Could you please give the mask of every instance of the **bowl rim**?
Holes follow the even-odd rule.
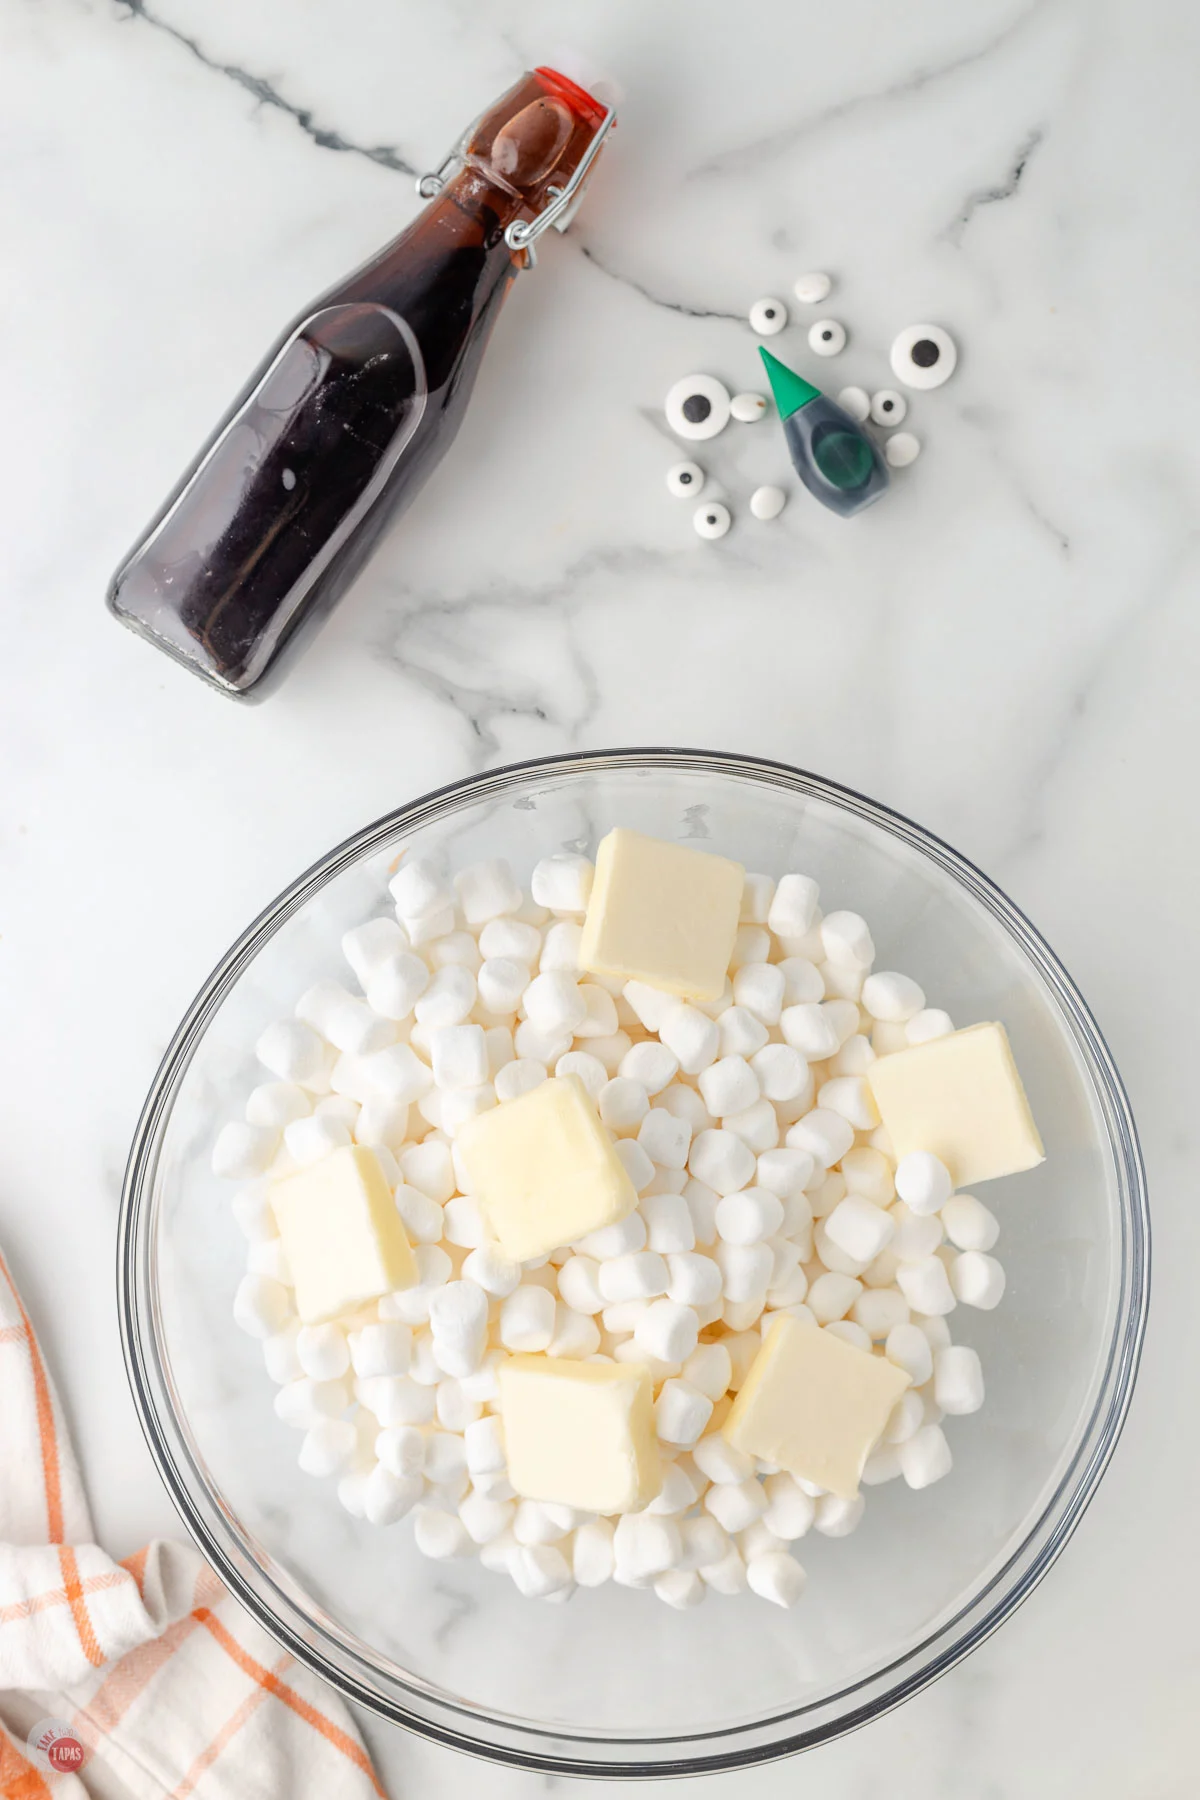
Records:
[[[138,1418],[151,1455],[185,1527],[230,1591],[269,1635],[344,1697],[437,1743],[508,1766],[573,1778],[666,1779],[752,1767],[827,1743],[880,1717],[940,1678],[988,1638],[1033,1592],[1072,1536],[1111,1458],[1131,1403],[1145,1331],[1150,1294],[1150,1224],[1144,1164],[1128,1097],[1100,1028],[1064,966],[1023,912],[969,859],[901,813],[842,784],[776,760],[739,754],[661,746],[630,746],[526,759],[447,783],[379,817],[320,857],[259,913],[209,974],[170,1040],[141,1111],[125,1170],[117,1237],[117,1298],[123,1353]],[[791,790],[862,819],[938,864],[1013,936],[1062,1013],[1087,1070],[1109,1139],[1120,1208],[1121,1240],[1111,1336],[1090,1414],[1060,1478],[1019,1544],[970,1599],[887,1665],[806,1706],[702,1733],[617,1737],[497,1717],[424,1686],[402,1683],[409,1703],[384,1695],[353,1668],[368,1665],[274,1587],[278,1600],[305,1621],[295,1626],[271,1610],[249,1578],[249,1567],[265,1572],[239,1544],[236,1523],[191,1461],[159,1350],[156,1294],[148,1273],[154,1178],[170,1107],[209,1021],[264,942],[313,894],[394,836],[448,813],[463,799],[499,798],[506,789],[542,777],[633,768],[725,775]],[[187,1480],[188,1465],[210,1504],[206,1517]],[[807,1712],[818,1716],[778,1737],[762,1736],[780,1723],[798,1724]],[[314,1647],[316,1631],[341,1661]],[[857,1704],[838,1711],[844,1697],[863,1694]]]

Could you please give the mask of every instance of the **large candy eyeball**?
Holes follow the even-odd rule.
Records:
[[[898,425],[907,414],[907,402],[896,390],[879,390],[870,399],[870,418],[876,425],[889,426]]]
[[[668,424],[677,435],[690,440],[703,440],[717,435],[728,423],[730,415],[730,395],[722,383],[715,378],[704,374],[692,374],[677,382],[667,394],[664,407]]]
[[[728,508],[718,502],[709,502],[699,506],[693,516],[693,524],[697,534],[703,538],[711,540],[721,538],[730,530],[731,518]]]
[[[783,330],[789,320],[786,309],[781,301],[772,297],[763,297],[754,303],[749,312],[749,323],[756,334],[762,336],[774,335]]]
[[[890,361],[893,372],[907,387],[920,390],[933,389],[943,384],[953,374],[957,359],[956,346],[947,332],[935,325],[917,324],[900,331],[890,350]]]
[[[845,329],[838,321],[831,319],[824,319],[816,322],[811,326],[808,335],[808,344],[815,354],[827,357],[837,355],[844,348],[847,337]]]
[[[683,461],[672,466],[667,472],[666,481],[669,492],[676,497],[695,497],[702,489],[705,479],[703,471],[695,462]]]

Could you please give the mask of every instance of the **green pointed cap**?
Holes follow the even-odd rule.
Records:
[[[821,391],[776,358],[764,347],[760,346],[760,354],[763,360],[781,421],[785,420],[815,399],[821,397]]]

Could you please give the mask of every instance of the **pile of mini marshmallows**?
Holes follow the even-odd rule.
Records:
[[[731,396],[721,382],[709,374],[693,374],[673,384],[663,407],[671,430],[684,439],[699,441],[717,436],[732,419],[745,425],[765,418],[769,402],[763,394],[747,392]],[[919,323],[902,329],[891,344],[890,363],[897,380],[912,390],[931,390],[948,381],[957,364],[957,347],[942,327]],[[846,386],[836,396],[837,403],[854,421],[888,429],[882,452],[892,468],[908,467],[920,454],[921,442],[912,432],[896,430],[906,417],[909,403],[897,389],[881,389],[872,394],[860,386]],[[841,354],[849,340],[846,327],[834,317],[819,317],[807,328],[807,344],[812,353],[826,359]],[[747,321],[757,337],[777,336],[790,322],[785,302],[768,295],[752,303]],[[698,535],[711,541],[725,536],[733,522],[728,505],[711,498],[693,511],[693,526]],[[699,463],[689,460],[673,464],[665,476],[669,492],[677,498],[696,498],[704,491],[707,477]],[[803,274],[794,283],[795,298],[806,308],[818,307],[832,293],[833,279],[822,271]],[[753,518],[766,522],[780,517],[787,500],[783,488],[764,485],[753,491],[749,504]]]
[[[862,1476],[867,1487],[900,1477],[919,1490],[952,1467],[942,1418],[979,1409],[985,1389],[975,1350],[952,1344],[947,1319],[958,1305],[994,1308],[1004,1288],[995,1217],[925,1152],[895,1164],[863,1073],[876,1057],[949,1033],[953,1022],[904,974],[871,972],[875,951],[866,921],[848,910],[820,915],[817,884],[802,874],[748,875],[728,982],[716,1003],[688,1005],[642,983],[579,974],[578,958],[593,865],[579,855],[553,855],[535,866],[528,898],[502,860],[466,867],[451,881],[429,860],[406,861],[391,884],[398,916],[375,918],[345,935],[343,949],[360,991],[322,980],[261,1037],[256,1053],[271,1075],[215,1143],[215,1172],[246,1181],[232,1208],[251,1246],[234,1318],[262,1344],[279,1418],[302,1433],[300,1467],[333,1478],[346,1510],[381,1526],[411,1514],[418,1547],[431,1558],[478,1557],[529,1596],[558,1600],[612,1578],[680,1608],[744,1588],[785,1607],[797,1601],[806,1577],[790,1548],[811,1529],[836,1538],[854,1531],[864,1508],[731,1448],[719,1430],[772,1322],[785,1313],[893,1361],[912,1378]],[[641,1512],[606,1518],[517,1497],[507,1479],[496,1367],[508,1351],[637,1362],[650,1367],[665,1478],[661,1494]],[[503,1258],[460,1179],[454,1136],[478,1112],[527,1092],[551,1075],[574,1074],[594,1098],[640,1201],[627,1219],[521,1266]],[[414,1248],[421,1280],[340,1322],[300,1327],[268,1197],[268,1180],[354,1142],[376,1150]]]

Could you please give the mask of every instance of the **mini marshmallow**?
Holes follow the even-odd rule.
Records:
[[[945,1315],[955,1308],[956,1298],[943,1261],[936,1255],[929,1256],[899,1265],[896,1278],[897,1283],[909,1304],[915,1311],[938,1316]]]
[[[832,1335],[841,1339],[866,1353],[870,1353],[872,1349],[872,1341],[868,1333],[853,1320],[848,1318],[831,1322],[826,1328]]]
[[[825,1175],[823,1179],[817,1182],[810,1183],[806,1190],[812,1213],[815,1219],[822,1219],[828,1216],[846,1195],[848,1190],[845,1178],[841,1173],[835,1170]]]
[[[818,1107],[838,1113],[857,1130],[869,1130],[879,1123],[879,1115],[867,1082],[860,1076],[840,1076],[823,1083],[817,1093]]]
[[[294,1082],[272,1082],[259,1085],[251,1091],[246,1101],[245,1116],[247,1123],[267,1128],[277,1133],[294,1120],[307,1115],[313,1110],[312,1096]]]
[[[351,1360],[355,1375],[366,1378],[406,1374],[410,1365],[412,1341],[411,1329],[397,1321],[381,1320],[349,1332],[348,1341]]]
[[[898,1446],[880,1443],[868,1456],[860,1476],[860,1485],[868,1487],[881,1485],[900,1476],[902,1471]]]
[[[528,1020],[533,1027],[547,1036],[563,1035],[572,1036],[587,1017],[587,1006],[578,984],[572,975],[564,971],[553,970],[537,975],[526,990],[523,1001]]]
[[[913,1212],[922,1215],[938,1212],[953,1192],[953,1182],[949,1171],[936,1155],[923,1151],[914,1151],[900,1159],[895,1172],[896,1191]]]
[[[435,1385],[431,1382],[423,1384],[408,1376],[382,1376],[360,1379],[356,1384],[356,1396],[385,1429],[424,1425],[433,1421],[436,1405]]]
[[[534,866],[530,882],[530,890],[535,903],[557,913],[585,914],[594,878],[594,864],[579,854],[559,853],[543,859]]]
[[[970,1194],[954,1194],[943,1206],[940,1217],[946,1236],[953,1245],[960,1250],[986,1252],[994,1246],[999,1236],[999,1223],[989,1209]]]
[[[756,1155],[777,1146],[780,1134],[778,1118],[771,1102],[766,1099],[760,1099],[744,1110],[724,1115],[722,1127],[736,1136]]]
[[[905,975],[893,972],[878,972],[867,977],[862,988],[862,1005],[874,1019],[891,1023],[905,1024],[925,1008],[925,994],[918,984]]]
[[[775,1195],[765,1188],[750,1187],[721,1199],[716,1210],[716,1225],[720,1237],[726,1244],[757,1245],[780,1230],[783,1220],[783,1204]]]
[[[866,1036],[856,1032],[847,1039],[829,1065],[832,1076],[861,1076],[878,1059],[875,1050]]]
[[[857,913],[842,910],[825,915],[820,926],[821,939],[827,960],[836,963],[851,963],[866,967],[874,961],[875,948],[867,922]]]
[[[263,1346],[264,1362],[269,1378],[278,1385],[289,1384],[305,1378],[296,1351],[296,1343],[299,1333],[298,1320],[290,1319],[280,1331],[262,1340]]]
[[[676,1057],[679,1068],[687,1074],[698,1075],[716,1061],[722,1038],[718,1024],[696,1007],[675,1001],[667,1011],[659,1026],[661,1041]]]
[[[217,1137],[212,1154],[212,1167],[214,1175],[227,1179],[245,1179],[264,1172],[274,1158],[279,1140],[278,1127],[236,1122],[225,1125]],[[288,1128],[306,1121],[296,1118]]]
[[[415,1426],[406,1425],[382,1430],[375,1439],[374,1448],[379,1461],[390,1473],[399,1478],[418,1476],[424,1471],[426,1435]]]
[[[641,1315],[634,1332],[634,1339],[638,1347],[649,1357],[664,1364],[682,1365],[696,1348],[698,1333],[696,1314],[691,1307],[664,1298],[654,1300]]]
[[[647,1227],[640,1212],[635,1211],[613,1225],[603,1227],[579,1240],[576,1250],[590,1257],[602,1261],[643,1249],[647,1242]]]
[[[249,1335],[264,1340],[280,1332],[294,1311],[289,1290],[276,1280],[261,1275],[247,1274],[239,1283],[233,1303],[233,1316],[239,1327]]]
[[[784,976],[784,1008],[799,1004],[818,1004],[825,996],[824,982],[819,970],[814,963],[801,956],[788,956],[776,965]]]
[[[709,1113],[718,1118],[741,1112],[755,1103],[761,1097],[758,1077],[748,1063],[740,1056],[723,1056],[700,1074],[698,1081],[699,1089]]]
[[[653,1587],[657,1597],[677,1610],[687,1610],[703,1602],[707,1594],[707,1587],[699,1572],[676,1569],[664,1573],[654,1580]]]
[[[717,1020],[722,1057],[750,1058],[765,1046],[769,1037],[768,1029],[758,1017],[747,1008],[730,1005],[720,1014]]]
[[[436,1289],[430,1296],[429,1321],[435,1339],[457,1340],[479,1336],[486,1331],[488,1320],[488,1298],[484,1291],[470,1280],[450,1280]]]
[[[714,1482],[705,1495],[703,1505],[706,1511],[715,1518],[727,1533],[734,1534],[747,1529],[766,1513],[767,1497],[761,1482],[751,1475],[738,1481]]]
[[[460,965],[452,964],[436,971],[422,995],[415,1003],[414,1010],[418,1022],[432,1033],[446,1027],[462,1024],[468,1019],[477,999],[477,982],[470,970]]]
[[[924,1397],[911,1387],[897,1402],[890,1415],[881,1440],[885,1444],[895,1446],[908,1441],[926,1422]]]
[[[543,940],[539,964],[540,972],[560,972],[579,974],[579,952],[582,939],[582,927],[574,921],[562,920],[548,929]]]
[[[668,1277],[667,1297],[675,1302],[695,1308],[706,1307],[720,1300],[723,1287],[723,1277],[719,1265],[710,1257],[697,1252],[670,1253],[667,1257]]]
[[[662,1254],[688,1252],[694,1248],[695,1236],[691,1213],[687,1202],[681,1194],[647,1195],[641,1203],[641,1210],[647,1225],[649,1248]]]
[[[819,885],[808,876],[792,873],[785,875],[779,880],[769,908],[766,922],[772,932],[781,938],[803,938],[816,922],[819,897]]]
[[[747,963],[738,970],[733,980],[733,998],[735,1004],[746,1009],[768,1027],[779,1024],[784,1004],[786,989],[786,978],[778,966],[764,962]]]
[[[948,1347],[951,1341],[950,1331],[944,1316],[922,1315],[914,1315],[913,1322],[924,1334],[933,1352]]]
[[[599,1097],[608,1081],[607,1071],[598,1059],[584,1051],[572,1051],[557,1060],[554,1073],[559,1078],[574,1076],[580,1081],[594,1103],[598,1103]]]
[[[448,905],[419,919],[401,914],[400,921],[414,949],[430,944],[454,931],[456,923],[454,906]]]
[[[907,1322],[896,1325],[889,1333],[885,1345],[885,1356],[908,1373],[914,1387],[922,1387],[930,1380],[933,1370],[933,1353],[928,1339],[917,1325]]]
[[[404,1181],[443,1205],[455,1194],[455,1175],[451,1150],[445,1142],[431,1138],[420,1144],[410,1145],[402,1151],[399,1160]]]
[[[681,1170],[686,1167],[692,1132],[686,1121],[676,1117],[662,1108],[655,1107],[648,1110],[639,1127],[637,1141],[654,1164],[671,1169]]]
[[[757,1185],[775,1194],[783,1201],[802,1193],[814,1175],[816,1164],[810,1152],[792,1147],[769,1149],[758,1156],[754,1180]]]
[[[305,1429],[322,1418],[338,1418],[345,1412],[349,1402],[349,1393],[345,1381],[314,1382],[311,1378],[301,1377],[280,1387],[274,1397],[274,1412],[282,1422],[295,1428]]]
[[[388,885],[399,916],[418,919],[424,918],[453,905],[454,897],[440,861],[432,857],[418,855],[405,860]]]
[[[464,1279],[472,1282],[493,1298],[505,1299],[521,1284],[521,1266],[507,1259],[495,1244],[487,1241],[471,1250],[461,1266]]]
[[[857,1195],[848,1194],[825,1220],[825,1230],[829,1238],[851,1258],[864,1264],[869,1263],[888,1245],[895,1231],[895,1222],[886,1210]]]
[[[989,1311],[996,1307],[1002,1297],[1006,1282],[1005,1270],[998,1260],[979,1251],[969,1250],[958,1255],[951,1264],[949,1279],[955,1297],[963,1304]],[[923,1311],[936,1313],[939,1309],[935,1307],[922,1307]]]
[[[654,1177],[655,1166],[641,1145],[632,1138],[623,1138],[614,1143],[615,1154],[622,1164],[636,1193],[641,1194],[648,1188]]]
[[[816,1502],[802,1490],[790,1474],[782,1472],[766,1476],[763,1484],[768,1503],[762,1521],[780,1540],[793,1541],[806,1535],[813,1525],[816,1514]]]
[[[355,1055],[366,1055],[385,1048],[396,1040],[396,1028],[393,1023],[380,1017],[362,1000],[352,995],[338,983],[322,980],[303,993],[296,1007],[297,1017],[330,1041],[337,1049]]]
[[[402,1218],[409,1241],[414,1244],[437,1244],[443,1236],[444,1218],[442,1209],[437,1203],[419,1190],[402,1183],[395,1191],[396,1206]]]
[[[336,1321],[323,1324],[303,1327],[297,1335],[295,1348],[297,1357],[304,1374],[315,1381],[339,1380],[350,1369],[350,1352],[345,1333]]]
[[[370,1095],[361,1105],[353,1128],[355,1141],[362,1145],[396,1152],[402,1147],[408,1130],[409,1110],[406,1103],[396,1101],[385,1095]]]
[[[298,1459],[300,1468],[306,1473],[320,1477],[332,1475],[345,1466],[354,1452],[357,1440],[354,1424],[347,1420],[320,1417],[309,1426],[302,1441]]]
[[[455,930],[433,941],[427,953],[430,965],[434,970],[454,964],[465,967],[468,971],[477,976],[482,960],[475,938],[466,930]]]
[[[887,1205],[894,1196],[894,1181],[890,1162],[881,1152],[868,1146],[856,1146],[842,1157],[840,1167],[849,1192],[857,1194],[877,1205]]]
[[[418,1549],[429,1558],[436,1560],[447,1560],[468,1554],[471,1547],[471,1540],[462,1522],[456,1515],[432,1506],[418,1506],[413,1513],[415,1542]]]
[[[636,1580],[664,1573],[678,1563],[682,1549],[678,1526],[670,1518],[644,1513],[626,1513],[618,1519],[614,1533],[613,1546],[616,1571],[621,1575]]]
[[[484,962],[493,958],[514,960],[531,968],[537,964],[542,948],[542,934],[535,926],[509,916],[502,916],[487,922],[479,934],[478,947]]]
[[[536,1352],[546,1350],[553,1337],[555,1322],[555,1297],[543,1287],[523,1283],[502,1303],[499,1324],[499,1338],[505,1348],[514,1352]]]
[[[632,1040],[623,1029],[618,1028],[613,1034],[600,1038],[592,1038],[588,1040],[588,1051],[602,1063],[611,1081],[619,1072],[619,1065],[632,1046]]]
[[[823,1061],[835,1055],[840,1047],[839,1033],[824,1004],[805,1003],[785,1007],[781,1015],[780,1030],[786,1043],[809,1061]]]
[[[942,1009],[924,1009],[908,1021],[905,1027],[905,1036],[907,1044],[914,1045],[932,1041],[937,1038],[952,1034],[955,1028],[950,1015]]]
[[[718,1342],[697,1345],[683,1360],[682,1376],[687,1383],[715,1403],[724,1396],[728,1388],[732,1372],[731,1358],[724,1344]]]
[[[547,1348],[547,1355],[582,1361],[599,1352],[602,1340],[600,1330],[593,1318],[576,1312],[561,1302],[556,1307],[554,1334]]]
[[[746,1186],[754,1178],[755,1156],[734,1133],[722,1130],[707,1130],[698,1134],[691,1145],[688,1166],[692,1175],[722,1196],[733,1193]]]
[[[475,863],[460,871],[453,879],[459,907],[468,925],[478,927],[497,917],[518,912],[524,897],[506,860],[499,858]]]
[[[942,1218],[936,1214],[919,1215],[915,1213],[902,1201],[896,1201],[888,1211],[897,1224],[891,1247],[899,1262],[911,1262],[921,1260],[935,1253],[942,1242],[944,1234]]]
[[[923,1427],[898,1448],[902,1473],[908,1486],[918,1490],[930,1485],[950,1472],[953,1459],[945,1436],[937,1424],[930,1424]]]
[[[586,1016],[574,1031],[577,1038],[588,1040],[595,1038],[606,1039],[617,1031],[619,1022],[616,1003],[612,995],[604,987],[592,982],[580,983],[579,992],[585,1002]]]
[[[833,1494],[826,1494],[817,1501],[815,1527],[818,1532],[827,1537],[840,1538],[850,1535],[861,1521],[865,1508],[865,1500],[861,1494],[849,1500]]]
[[[488,1228],[478,1203],[470,1196],[457,1196],[446,1203],[443,1212],[443,1233],[447,1242],[459,1248],[474,1250],[479,1248],[489,1240]]]
[[[894,1329],[908,1322],[910,1314],[909,1306],[900,1289],[891,1286],[875,1289],[867,1287],[854,1303],[851,1316],[873,1341],[886,1341]]]
[[[513,1503],[490,1498],[473,1490],[459,1504],[458,1515],[473,1543],[480,1545],[492,1542],[511,1527],[515,1511]]]
[[[820,1325],[825,1325],[844,1318],[863,1290],[861,1282],[851,1276],[828,1270],[810,1284],[806,1303]]]
[[[474,1024],[458,1024],[432,1030],[430,1037],[431,1059],[435,1084],[442,1089],[473,1089],[487,1082],[489,1069],[486,1040],[482,1028]]]
[[[422,959],[408,951],[403,951],[388,958],[370,970],[366,984],[367,1001],[372,1010],[392,1021],[400,1021],[408,1018],[414,1007],[429,985],[429,971]]]
[[[558,1291],[566,1305],[582,1315],[594,1315],[602,1311],[606,1303],[599,1284],[599,1263],[589,1255],[573,1254],[559,1269],[557,1279]]]
[[[654,1408],[656,1433],[663,1442],[687,1446],[695,1444],[709,1423],[714,1403],[705,1395],[685,1381],[673,1378],[663,1381]]]
[[[517,1057],[498,1070],[494,1078],[494,1086],[498,1101],[502,1103],[515,1099],[537,1087],[548,1078],[545,1064],[526,1057]]]
[[[815,1108],[789,1128],[786,1138],[787,1147],[809,1151],[818,1165],[827,1169],[837,1162],[852,1147],[854,1140],[854,1127],[840,1114],[825,1108]]]
[[[934,1359],[934,1397],[942,1412],[949,1415],[964,1415],[974,1413],[982,1407],[985,1396],[982,1368],[978,1354],[969,1346],[951,1345],[937,1353]]]
[[[598,1283],[606,1304],[653,1298],[666,1293],[669,1278],[666,1263],[658,1252],[642,1250],[610,1258],[599,1266]]]
[[[276,1022],[267,1028],[258,1039],[255,1050],[258,1060],[281,1080],[308,1085],[326,1068],[327,1050],[318,1033],[297,1019],[288,1019]]]
[[[735,973],[748,964],[766,964],[771,949],[769,933],[762,927],[754,925],[740,925],[736,933],[729,965],[731,972]]]
[[[502,1421],[495,1415],[488,1415],[470,1423],[465,1427],[463,1435],[466,1466],[473,1478],[502,1471],[506,1466]]]
[[[722,1241],[716,1246],[714,1258],[722,1274],[725,1301],[736,1303],[757,1300],[760,1311],[773,1266],[773,1253],[766,1243],[739,1244]]]
[[[575,1582],[582,1587],[599,1587],[612,1578],[615,1567],[614,1526],[607,1518],[594,1518],[579,1526],[574,1535],[572,1555],[572,1570]]]
[[[515,1013],[525,991],[532,981],[532,971],[527,963],[508,957],[492,957],[482,962],[476,978],[479,1001],[490,1012],[500,1017]]]
[[[805,1571],[785,1550],[751,1558],[746,1564],[746,1581],[751,1590],[761,1598],[787,1609],[797,1604],[803,1593],[807,1578]]]
[[[794,1099],[805,1092],[810,1079],[807,1062],[794,1048],[783,1044],[769,1044],[749,1058],[749,1064],[759,1083],[762,1094],[769,1102],[780,1102]]]
[[[620,1076],[639,1082],[650,1096],[655,1096],[673,1080],[679,1069],[678,1059],[666,1045],[647,1041],[633,1045],[620,1064]]]
[[[750,1329],[758,1323],[764,1310],[766,1299],[765,1291],[758,1289],[747,1300],[736,1300],[726,1297],[722,1305],[721,1318],[730,1331],[736,1332]]]
[[[601,1120],[614,1135],[635,1133],[649,1110],[649,1097],[642,1083],[621,1074],[606,1083],[599,1096],[598,1105]]]

